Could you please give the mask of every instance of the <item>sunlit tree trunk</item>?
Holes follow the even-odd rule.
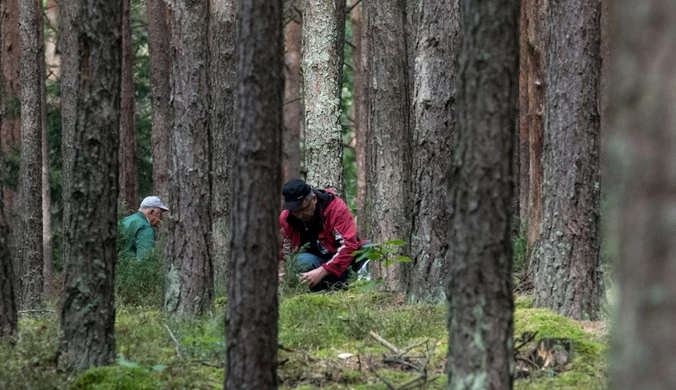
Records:
[[[546,70],[547,79],[543,152],[542,211],[542,231],[533,249],[534,306],[549,308],[555,312],[576,319],[597,319],[601,295],[599,261],[599,212],[600,202],[599,161],[600,127],[598,98],[600,66],[600,3],[581,0],[565,0],[548,3],[547,65]]]
[[[676,58],[676,3],[670,0],[619,0],[610,2],[610,23],[612,44],[610,112],[612,132],[609,142],[611,176],[613,184],[610,207],[615,216],[612,225],[617,234],[607,241],[618,243],[616,270],[619,283],[618,313],[614,325],[613,365],[611,372],[611,389],[676,389],[676,361],[672,358],[676,346],[676,333],[672,330],[676,319],[674,307],[676,300],[676,213],[674,158],[676,151],[676,104],[674,63]]]
[[[120,124],[119,173],[119,201],[126,208],[124,212],[128,214],[137,210],[140,202],[139,196],[137,158],[137,143],[135,113],[135,100],[134,77],[132,45],[131,10],[131,0],[122,0],[122,43],[121,106]]]
[[[170,26],[168,9],[163,0],[146,0],[146,13],[148,28],[148,42],[150,69],[150,81],[152,120],[152,129],[151,136],[153,163],[153,186],[155,194],[165,201],[169,203],[169,179],[171,148],[170,144],[171,114],[169,105],[171,90],[170,80],[171,64],[171,59],[169,50]]]
[[[43,254],[42,181],[37,179],[42,177],[42,97],[44,86],[43,70],[44,54],[41,40],[42,0],[19,0],[21,63],[21,153],[19,199],[19,228],[16,233],[17,241],[19,272],[18,304],[21,309],[38,309],[42,307],[44,299],[43,292]]]
[[[204,313],[212,308],[214,295],[213,266],[210,240],[212,240],[211,203],[210,150],[209,141],[210,107],[208,26],[209,8],[208,0],[178,0],[172,3],[171,16],[172,54],[172,92],[173,124],[171,132],[171,147],[173,166],[170,181],[170,201],[171,215],[168,232],[167,257],[170,264],[167,279],[165,310],[178,316],[194,316]]]
[[[283,161],[284,182],[294,178],[300,178],[301,156],[300,149],[302,97],[301,92],[301,76],[300,72],[301,60],[302,28],[302,16],[300,10],[302,0],[289,1],[285,17],[288,21],[285,28],[285,81],[284,110]]]
[[[66,239],[64,291],[58,357],[61,368],[68,370],[83,370],[91,367],[110,364],[115,358],[115,337],[114,272],[116,259],[118,175],[117,168],[120,108],[121,40],[122,7],[120,0],[66,0],[60,5],[67,10],[62,20],[74,30],[74,48],[64,53],[64,72],[73,71],[77,85],[74,117],[73,150],[75,157],[69,167],[71,182],[63,190],[72,210],[77,210],[69,219],[65,234]],[[78,69],[66,68],[66,62],[73,63],[66,57],[79,54]],[[75,15],[70,2],[77,2]]]
[[[444,302],[446,278],[448,270],[445,256],[448,249],[450,217],[447,212],[447,196],[440,196],[439,188],[447,188],[449,184],[455,133],[455,106],[454,97],[457,68],[456,61],[459,20],[457,0],[423,0],[412,24],[417,29],[415,45],[412,51],[414,57],[412,103],[413,128],[412,145],[412,175],[413,199],[411,246],[412,267],[408,282],[408,298],[414,302]]]
[[[511,209],[513,183],[512,164],[515,129],[514,109],[517,99],[518,77],[518,40],[519,2],[515,0],[498,0],[486,1],[460,0],[459,68],[457,94],[457,145],[449,191],[452,215],[450,249],[447,258],[450,267],[447,293],[449,308],[449,341],[447,369],[449,389],[511,389],[513,380],[513,315],[511,221],[513,214]]]
[[[234,105],[236,39],[235,0],[212,0],[211,8],[210,67],[211,105],[210,124],[211,163],[212,181],[211,190],[212,250],[216,281],[218,285],[225,286],[227,279],[227,255],[230,233],[229,220],[233,171],[232,166],[232,157],[235,142],[234,129],[235,114]]]
[[[370,0],[367,4],[369,35],[369,134],[368,190],[369,228],[368,238],[377,243],[395,239],[405,240],[410,237],[411,227],[411,210],[409,198],[411,191],[411,162],[409,116],[408,66],[404,25],[404,3],[386,0]],[[379,262],[372,262],[369,266],[373,277],[383,277],[389,289],[397,290],[403,285],[401,264],[395,264],[386,268]],[[409,251],[405,250],[400,253],[405,254]]]
[[[264,390],[277,388],[278,304],[277,298],[279,233],[278,228],[279,192],[273,189],[281,188],[282,137],[283,117],[283,33],[280,27],[282,16],[282,0],[238,0],[237,5],[237,33],[236,136],[238,141],[233,162],[234,170],[238,174],[233,177],[233,206],[231,219],[232,233],[229,256],[228,304],[226,314],[226,389],[257,389]]]
[[[343,153],[342,128],[340,123],[344,35],[345,21],[345,0],[303,0],[303,25],[302,29],[303,41],[302,67],[305,117],[305,146],[304,153],[307,182],[316,187],[330,187],[336,190],[341,196],[345,196],[345,186],[343,170]]]

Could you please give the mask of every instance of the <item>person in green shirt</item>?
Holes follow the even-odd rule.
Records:
[[[138,212],[126,217],[122,220],[123,232],[123,236],[126,241],[124,248],[125,253],[138,259],[142,259],[155,246],[156,234],[155,228],[160,224],[164,212],[170,209],[156,196],[150,196],[143,199]]]

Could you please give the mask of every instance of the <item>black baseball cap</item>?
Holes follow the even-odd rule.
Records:
[[[301,206],[306,196],[308,196],[312,191],[312,187],[300,179],[290,179],[282,188],[282,193],[284,197],[284,210],[288,210],[292,211]]]

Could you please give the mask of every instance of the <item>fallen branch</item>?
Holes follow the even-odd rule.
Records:
[[[180,350],[180,344],[175,336],[169,327],[165,324],[164,325],[165,329],[167,330],[171,338],[175,344],[175,348],[177,357],[179,360],[182,360],[182,356]]]
[[[396,354],[401,357],[402,355],[401,351],[395,346],[390,343],[386,340],[374,332],[373,331],[369,331],[369,335],[371,336],[388,349]]]

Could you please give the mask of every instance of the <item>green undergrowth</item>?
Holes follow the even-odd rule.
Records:
[[[388,389],[381,378],[398,386],[416,377],[418,373],[404,366],[383,362],[383,356],[393,354],[368,333],[372,332],[400,349],[417,345],[411,352],[413,362],[419,364],[428,357],[428,382],[420,388],[444,388],[447,346],[446,308],[441,306],[407,305],[401,296],[373,291],[362,293],[349,290],[324,294],[303,294],[283,299],[280,304],[279,345],[279,376],[281,389]],[[118,355],[115,365],[91,369],[82,373],[60,372],[56,367],[58,321],[53,313],[37,318],[21,318],[21,338],[14,347],[0,346],[0,389],[70,389],[87,390],[168,389],[222,389],[225,350],[224,329],[224,300],[220,300],[216,314],[193,320],[173,320],[164,316],[158,309],[124,306],[117,310],[116,335]],[[560,374],[543,370],[514,383],[517,389],[582,388],[605,388],[606,336],[583,330],[581,323],[569,320],[543,309],[530,309],[529,298],[518,298],[514,333],[518,336],[525,332],[537,332],[536,338],[570,338],[574,346],[572,370]]]

